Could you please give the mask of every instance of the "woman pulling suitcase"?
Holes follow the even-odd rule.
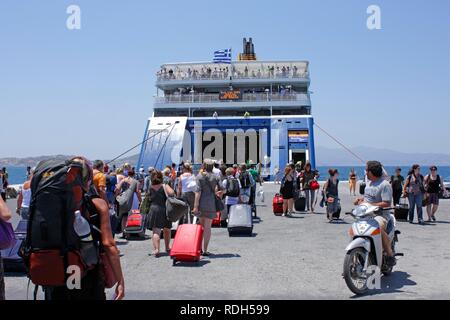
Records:
[[[204,229],[203,249],[202,256],[209,256],[208,247],[211,236],[211,228],[213,219],[216,218],[217,212],[223,210],[223,203],[221,199],[223,195],[221,181],[217,176],[213,174],[214,162],[208,159],[205,159],[202,169],[197,178],[197,184],[198,188],[195,194],[195,204],[192,213],[200,218],[200,223]]]
[[[339,180],[338,178],[339,174],[337,169],[329,169],[329,178],[325,184],[323,188],[324,197],[326,202],[327,212],[327,217],[330,222],[335,219],[339,219],[341,207],[340,208],[340,203],[338,190]]]
[[[162,172],[155,170],[151,176],[151,186],[146,197],[149,197],[150,205],[147,228],[152,231],[152,238],[153,248],[152,255],[159,258],[160,252],[160,241],[161,229],[164,233],[165,248],[167,253],[170,253],[170,246],[172,222],[169,221],[166,216],[166,204],[167,196],[174,196],[174,190],[169,185],[163,184],[163,180],[164,180]]]

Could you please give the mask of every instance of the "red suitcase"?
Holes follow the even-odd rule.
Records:
[[[276,216],[280,216],[283,215],[283,198],[280,194],[276,194],[273,199],[273,212]]]
[[[125,239],[130,239],[132,235],[133,236],[136,236],[140,238],[145,238],[146,226],[145,227],[146,218],[145,216],[141,214],[139,210],[132,210],[127,219],[126,227],[125,227],[123,231],[123,235]]]
[[[176,234],[174,239],[170,255],[173,261],[174,266],[178,261],[183,262],[196,262],[200,261],[201,249],[203,238],[203,226],[195,224],[184,224],[179,226]]]
[[[144,220],[143,215],[141,215],[139,210],[132,210],[131,215],[129,215],[127,219],[126,228],[131,228],[140,227],[144,224]]]
[[[219,213],[218,211],[215,219],[213,219],[212,224],[213,227],[221,227],[221,215],[220,210]]]

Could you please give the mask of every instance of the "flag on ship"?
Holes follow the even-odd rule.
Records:
[[[214,52],[214,57],[213,62],[216,63],[226,63],[231,64],[231,48],[229,49],[219,50]]]

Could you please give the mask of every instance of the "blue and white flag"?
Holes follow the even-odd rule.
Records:
[[[214,52],[214,57],[213,62],[216,63],[224,63],[231,64],[231,49],[225,49],[223,50],[219,50]]]

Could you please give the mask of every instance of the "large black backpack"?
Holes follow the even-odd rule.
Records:
[[[246,171],[241,173],[240,172],[239,179],[241,186],[241,188],[246,189],[251,187],[251,184],[250,173]]]
[[[228,177],[227,180],[227,184],[226,195],[230,197],[237,197],[240,195],[240,191],[239,182],[235,177]]]
[[[83,261],[81,253],[81,241],[74,229],[74,212],[79,209],[87,219],[84,207],[84,200],[86,191],[83,187],[83,168],[81,163],[69,160],[65,161],[57,160],[47,160],[39,163],[35,170],[31,184],[32,196],[30,206],[30,213],[26,239],[21,250],[21,254],[27,267],[30,280],[36,285],[47,286],[62,286],[66,284],[69,266],[79,266],[82,276],[87,267]]]

